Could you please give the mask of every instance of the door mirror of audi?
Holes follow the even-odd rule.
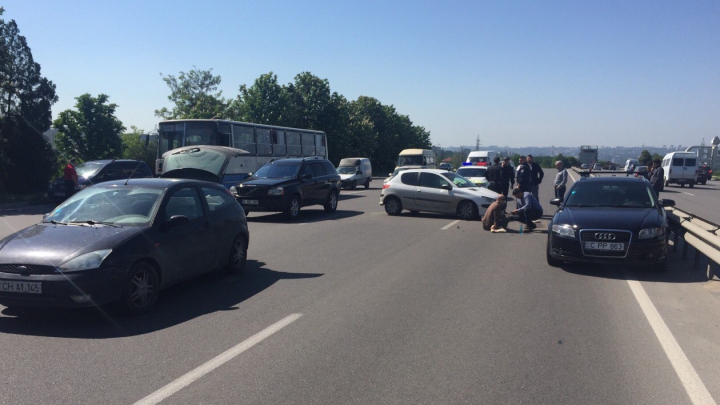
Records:
[[[670,199],[660,199],[659,202],[662,207],[674,207],[675,205],[675,201]]]

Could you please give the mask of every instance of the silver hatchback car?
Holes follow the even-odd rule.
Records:
[[[404,210],[408,210],[413,213],[421,211],[442,213],[456,215],[465,220],[479,219],[479,212],[481,207],[486,208],[498,198],[498,194],[486,188],[477,186],[469,180],[455,173],[434,169],[411,169],[404,171],[393,177],[383,185],[380,201],[380,205],[384,206],[388,215],[398,215]]]

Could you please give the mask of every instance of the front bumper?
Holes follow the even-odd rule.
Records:
[[[0,291],[0,304],[7,306],[54,307],[67,308],[100,305],[120,300],[123,284],[130,266],[119,266],[108,268],[94,269],[62,274],[38,274],[28,275],[0,272],[0,283],[24,282],[41,283],[41,294],[17,292]]]
[[[253,195],[246,196],[234,195],[245,211],[254,211],[281,212],[285,210],[289,200],[284,196]]]
[[[660,237],[646,240],[632,240],[627,250],[627,254],[621,257],[605,256],[601,253],[584,252],[578,239],[571,239],[557,236],[551,232],[548,241],[548,253],[552,258],[564,261],[573,262],[598,263],[630,263],[645,264],[662,263],[666,258],[666,242],[664,237]]]

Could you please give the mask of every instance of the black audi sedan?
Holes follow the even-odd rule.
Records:
[[[665,262],[668,226],[664,207],[675,206],[675,201],[667,199],[658,199],[656,194],[645,179],[629,177],[597,177],[595,178],[583,178],[575,183],[566,196],[565,200],[553,199],[550,203],[560,206],[548,226],[547,257],[548,264],[558,266],[564,262],[628,262],[662,268]]]
[[[156,301],[160,289],[205,272],[226,266],[231,271],[242,271],[246,261],[249,237],[245,214],[235,198],[221,185],[202,181],[175,179],[133,179],[103,183],[82,190],[57,207],[40,222],[0,240],[0,304],[7,306],[50,306],[61,307],[90,306],[118,302],[130,315],[148,311]]]

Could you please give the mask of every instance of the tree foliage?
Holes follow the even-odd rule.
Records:
[[[216,90],[221,81],[221,77],[212,74],[212,69],[205,71],[194,69],[186,73],[181,71],[178,77],[171,75],[162,78],[171,90],[168,100],[174,103],[172,111],[164,107],[155,111],[155,115],[164,119],[208,119],[217,116],[224,116],[228,107],[228,103],[222,96],[222,92]]]
[[[56,138],[57,151],[67,158],[76,158],[82,161],[111,158],[120,158],[122,151],[122,142],[120,136],[125,129],[124,125],[115,117],[116,104],[108,102],[109,97],[103,93],[95,97],[86,93],[76,98],[75,110],[69,109],[61,112],[53,124],[59,131]]]
[[[131,159],[145,161],[154,173],[157,148],[157,139],[146,141],[142,130],[134,126],[131,126],[131,132],[122,134],[121,136],[122,144],[122,158],[127,159]]]
[[[34,60],[30,49],[25,38],[19,34],[19,28],[14,20],[6,22],[0,18],[0,189],[4,187],[13,192],[26,192],[45,188],[47,181],[51,176],[54,159],[53,151],[42,135],[50,126],[52,104],[56,103],[55,85],[41,75],[41,67]]]
[[[653,161],[652,156],[648,150],[643,150],[639,156],[638,160],[642,165],[646,165],[651,162]]]

